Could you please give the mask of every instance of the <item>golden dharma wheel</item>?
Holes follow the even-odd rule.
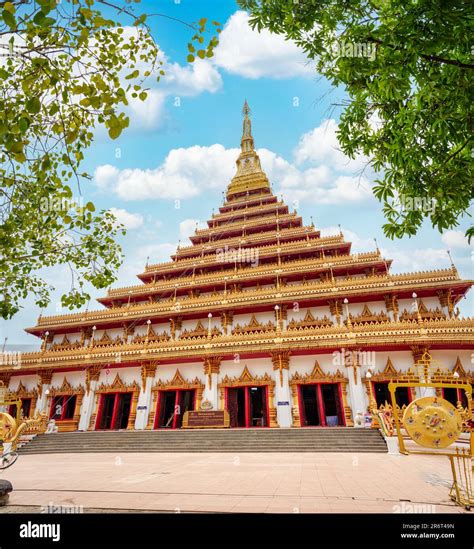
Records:
[[[411,439],[421,446],[432,448],[443,448],[447,447],[456,441],[462,430],[462,419],[460,414],[456,408],[449,402],[445,399],[433,396],[420,398],[410,403],[406,409],[403,418],[403,425]]]
[[[4,442],[8,442],[12,439],[15,434],[17,429],[16,421],[10,414],[6,413],[0,413],[0,437]]]

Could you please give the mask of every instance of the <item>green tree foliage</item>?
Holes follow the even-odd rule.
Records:
[[[124,110],[130,97],[145,101],[147,97],[146,80],[164,75],[157,48],[147,25],[147,16],[134,11],[139,0],[61,0],[0,0],[0,294],[0,316],[10,319],[19,309],[21,301],[29,295],[34,295],[37,305],[44,307],[49,303],[51,288],[38,271],[43,268],[67,263],[71,272],[71,290],[62,297],[62,304],[70,308],[83,305],[90,299],[85,284],[90,283],[97,288],[104,288],[115,280],[115,273],[122,260],[122,251],[115,238],[122,229],[109,211],[96,212],[93,204],[82,200],[81,181],[91,177],[79,170],[85,151],[93,141],[95,127],[104,126],[113,140],[130,124]],[[202,49],[206,20],[202,18],[197,24],[187,25],[196,32],[190,41]],[[211,56],[218,39],[214,36],[198,56]]]
[[[426,217],[440,231],[457,226],[461,217],[469,214],[469,207],[473,197],[473,148],[472,143],[473,121],[473,56],[472,43],[473,3],[466,0],[449,1],[443,0],[239,0],[240,5],[251,13],[251,26],[258,29],[264,28],[295,41],[316,64],[317,70],[335,85],[344,87],[349,97],[341,116],[338,136],[342,151],[351,157],[360,152],[370,157],[370,163],[379,175],[374,188],[375,196],[382,202],[386,222],[383,227],[385,234],[390,238],[414,235]],[[466,233],[470,239],[473,234],[472,226]]]

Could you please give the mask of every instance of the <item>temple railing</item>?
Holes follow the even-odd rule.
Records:
[[[126,307],[107,309],[103,310],[44,317],[39,319],[38,326],[65,326],[75,323],[91,322],[103,320],[128,320],[139,318],[143,315],[182,313],[189,311],[207,310],[211,307],[224,310],[230,307],[246,306],[254,304],[267,304],[271,307],[275,304],[280,304],[286,300],[295,299],[333,299],[347,296],[351,291],[355,294],[371,294],[383,291],[397,292],[406,288],[442,288],[447,281],[459,280],[450,270],[396,275],[377,275],[360,278],[350,278],[343,280],[309,282],[305,284],[289,284],[282,287],[245,289],[241,291],[227,292],[217,292],[213,294],[196,297],[182,297],[178,300],[172,298],[159,302],[143,304],[130,304]],[[438,326],[442,326],[443,319],[437,319]]]
[[[276,217],[275,212],[269,212],[268,215],[263,215],[254,220],[248,220],[244,222],[240,219],[236,221],[232,220],[225,224],[221,224],[214,227],[199,229],[196,231],[194,236],[203,236],[208,234],[217,233],[231,229],[240,229],[258,226],[278,221],[283,222],[291,220],[301,220],[302,218],[295,213],[290,213],[277,216]]]
[[[239,248],[240,245],[243,249],[251,247],[261,250],[266,245],[259,244],[260,242],[271,241],[273,242],[267,246],[275,246],[275,232],[272,230],[256,233],[252,233],[245,236],[241,235],[230,238],[221,239],[217,238],[198,244],[194,244],[187,246],[180,246],[176,253],[171,256],[180,262],[186,260],[182,257],[186,254],[204,252],[208,256],[223,248]],[[325,240],[318,236],[318,233],[308,226],[300,226],[298,227],[285,228],[280,231],[280,239],[283,240],[291,237],[312,236],[311,241],[316,241]],[[288,241],[280,243],[280,247],[288,243]],[[245,246],[242,245],[245,241]]]
[[[246,208],[238,209],[212,215],[211,221],[219,221],[231,218],[237,217],[241,218],[246,215],[251,215],[255,213],[259,213],[263,211],[267,211],[270,213],[274,213],[278,210],[289,207],[282,201],[272,202],[265,204],[260,204]]]
[[[402,348],[419,343],[421,335],[424,344],[460,344],[469,345],[474,336],[474,319],[467,320],[427,321],[423,323],[423,333],[418,324],[413,322],[393,322],[390,326],[385,323],[378,326],[370,326],[370,330],[365,330],[361,327],[351,332],[344,326],[335,326],[311,329],[295,330],[280,330],[279,327],[270,332],[260,331],[248,334],[244,337],[240,334],[207,335],[193,340],[170,339],[165,341],[155,341],[117,344],[101,347],[92,346],[68,351],[53,351],[45,350],[34,353],[26,353],[21,356],[22,367],[38,367],[47,368],[57,365],[61,365],[110,363],[120,357],[120,362],[132,362],[165,358],[170,359],[193,356],[200,358],[208,354],[259,353],[284,348],[297,350],[326,349],[330,351],[349,345],[362,348],[372,348],[377,345],[394,345],[397,341]],[[0,371],[9,370],[13,367],[1,367]],[[442,330],[434,329],[441,324],[445,326]]]
[[[349,254],[316,259],[315,258],[287,261],[280,263],[269,263],[254,267],[250,266],[244,268],[240,263],[237,271],[232,270],[209,273],[175,277],[166,281],[111,289],[107,293],[107,297],[128,297],[130,292],[134,295],[146,294],[156,291],[174,290],[176,282],[181,287],[188,285],[196,286],[218,281],[223,283],[226,276],[233,281],[246,280],[271,275],[276,275],[276,271],[280,270],[280,278],[289,274],[308,271],[308,267],[312,267],[311,273],[334,266],[342,267],[347,266],[364,265],[382,259],[377,251],[357,254]]]

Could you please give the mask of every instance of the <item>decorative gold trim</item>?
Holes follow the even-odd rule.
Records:
[[[289,350],[279,350],[281,351],[271,352],[271,358],[272,362],[274,371],[278,370],[280,379],[280,386],[283,387],[283,370],[288,370],[289,366],[291,351]]]
[[[102,371],[102,366],[98,365],[94,365],[96,366],[91,366],[86,369],[85,371],[86,381],[85,380],[86,387],[86,394],[89,394],[90,390],[90,385],[92,381],[97,381],[99,380],[101,369]]]
[[[154,378],[159,362],[160,361],[152,361],[154,362],[144,363],[141,366],[141,372],[142,390],[145,391],[146,383],[146,379],[149,378]]]
[[[212,389],[212,374],[220,374],[220,368],[222,357],[206,357],[204,360],[204,373],[207,377],[208,381],[209,389]]]

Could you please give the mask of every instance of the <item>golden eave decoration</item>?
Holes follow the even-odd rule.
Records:
[[[205,386],[197,376],[194,380],[188,380],[184,378],[178,369],[177,369],[173,378],[169,381],[164,381],[160,378],[153,387],[154,392],[162,390],[173,390],[182,389],[180,390],[197,389],[203,391]]]
[[[230,377],[227,375],[222,379],[218,385],[219,388],[230,387],[255,386],[259,386],[268,385],[275,386],[275,381],[266,373],[260,376],[253,376],[248,369],[247,365],[245,365],[241,375],[234,377]]]
[[[83,395],[85,392],[84,386],[80,385],[74,388],[69,381],[64,377],[62,385],[59,387],[51,387],[49,390],[49,396],[70,395],[79,395],[79,394]]]
[[[117,373],[114,380],[111,384],[101,383],[96,390],[96,393],[103,393],[126,392],[135,392],[140,390],[139,386],[135,381],[130,384],[125,384],[122,380],[119,374]]]
[[[290,378],[290,386],[295,385],[301,385],[319,383],[348,383],[348,378],[339,370],[331,374],[323,371],[318,361],[316,359],[312,371],[303,375],[296,371]]]

